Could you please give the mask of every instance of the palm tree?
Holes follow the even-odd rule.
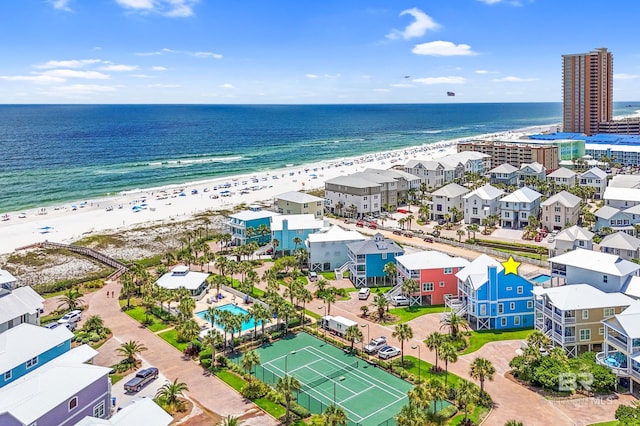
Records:
[[[471,365],[470,374],[471,377],[479,380],[480,384],[480,394],[482,395],[484,392],[484,383],[486,379],[492,381],[495,373],[496,372],[495,368],[489,360],[481,357],[476,357]]]
[[[131,272],[126,272],[120,277],[121,287],[121,293],[126,296],[127,300],[127,310],[130,309],[130,304],[131,298],[135,293],[136,288],[135,284],[133,280],[133,276]]]
[[[123,363],[130,365],[135,365],[135,356],[148,349],[140,343],[136,341],[131,340],[123,343],[119,346],[121,347],[116,348],[116,352],[120,355],[124,357]]]
[[[327,306],[327,315],[330,315],[330,311],[331,305],[333,302],[334,304],[336,300],[336,296],[334,290],[331,289],[333,288],[329,288],[322,298],[326,304]]]
[[[276,257],[277,253],[277,247],[280,246],[280,242],[278,239],[274,238],[272,238],[271,243],[273,247],[273,256]]]
[[[212,351],[211,365],[215,367],[215,361],[216,349],[218,345],[222,344],[224,340],[222,334],[218,330],[212,329],[203,337],[203,345],[211,347]]]
[[[411,426],[428,424],[427,419],[423,411],[415,404],[411,402],[403,406],[398,413],[395,418],[396,424],[398,426]]]
[[[445,387],[447,386],[448,372],[448,363],[450,362],[455,363],[458,358],[457,352],[455,347],[451,342],[446,342],[441,345],[440,351],[440,355],[441,359],[445,361]]]
[[[468,416],[468,408],[469,404],[477,400],[478,396],[478,390],[475,384],[467,380],[462,379],[458,384],[455,392],[456,400],[458,406],[464,409],[464,419],[462,424],[466,424]]]
[[[298,246],[302,244],[302,240],[301,238],[296,236],[296,237],[293,238],[294,248],[294,250],[296,250]]]
[[[251,369],[256,366],[261,364],[259,353],[254,350],[252,350],[245,353],[242,359],[241,363],[242,367],[246,370],[248,374],[251,374]]]
[[[368,315],[369,311],[369,307],[366,305],[362,305],[360,308],[361,312],[362,312],[361,316],[364,318],[366,318]]]
[[[461,242],[461,238],[465,235],[465,231],[462,229],[458,229],[456,232],[457,237],[458,235],[459,242]]]
[[[390,262],[386,263],[383,269],[384,274],[393,282],[395,277],[397,273],[397,267],[395,263],[393,262]]]
[[[448,327],[450,335],[452,339],[456,339],[460,330],[462,329],[469,330],[469,325],[466,319],[462,316],[455,313],[451,313],[443,318],[441,327],[439,328]]]
[[[353,352],[354,342],[357,340],[362,341],[363,337],[363,335],[358,325],[353,325],[348,327],[345,331],[345,339],[351,342],[351,347],[350,351]]]
[[[57,308],[67,307],[69,311],[70,310],[75,310],[79,308],[82,304],[82,294],[76,289],[69,289],[61,298]]]
[[[434,378],[429,378],[419,385],[413,388],[408,394],[409,401],[425,411],[429,411],[432,406],[434,415],[437,411],[436,402],[447,398],[447,391],[441,380]]]
[[[431,351],[435,351],[436,358],[435,367],[435,372],[438,372],[439,351],[441,347],[445,340],[445,336],[437,331],[433,331],[427,338],[425,342],[427,348]]]
[[[405,366],[404,365],[404,342],[409,340],[413,338],[413,331],[410,326],[406,323],[401,323],[396,325],[394,330],[392,336],[400,341],[401,347],[401,365]]]
[[[330,404],[326,409],[323,415],[324,422],[325,426],[346,426],[348,421],[347,416],[345,412],[342,408],[335,405],[336,404]]]
[[[85,322],[82,329],[94,331],[98,333],[104,329],[104,322],[102,318],[98,315],[91,315]]]
[[[377,310],[378,316],[380,321],[384,320],[385,311],[388,304],[388,302],[386,298],[382,295],[376,295],[373,300],[373,305]]]
[[[298,303],[302,302],[301,316],[301,320],[300,321],[301,325],[304,325],[304,319],[306,308],[306,304],[312,301],[313,301],[313,296],[310,290],[304,287],[302,287],[299,291],[297,295],[298,301]]]
[[[270,321],[273,316],[271,310],[266,306],[257,302],[253,307],[252,311],[252,315],[255,323],[254,330],[254,335],[256,335],[256,327],[259,322],[261,326],[261,333],[263,337],[265,333],[264,331],[266,323]]]
[[[184,392],[189,390],[187,384],[183,382],[178,382],[178,377],[172,382],[168,382],[163,385],[157,392],[155,396],[156,399],[170,407],[177,408],[181,406],[181,402],[179,398],[184,396]]]
[[[300,382],[294,377],[286,375],[277,380],[275,388],[285,399],[285,406],[286,410],[285,417],[285,424],[289,424],[290,420],[290,411],[291,401],[294,397],[294,392],[299,392],[302,386]]]
[[[289,322],[292,317],[296,315],[296,311],[294,306],[289,303],[285,302],[280,305],[279,311],[278,313],[279,317],[283,319],[284,325],[284,334],[286,335],[288,332],[288,328]]]
[[[402,293],[408,295],[414,294],[418,292],[419,290],[419,284],[418,282],[414,280],[409,278],[410,279],[404,279],[402,285]]]
[[[522,422],[514,419],[509,419],[505,424],[505,426],[524,426]]]
[[[190,342],[199,335],[200,331],[200,327],[196,321],[192,318],[182,322],[176,326],[177,336],[178,340],[184,342]]]
[[[238,417],[233,417],[235,416],[228,415],[228,416],[220,420],[216,425],[217,426],[240,426],[241,423]]]
[[[211,326],[211,328],[213,328],[215,324],[215,320],[216,320],[218,316],[218,312],[217,308],[213,306],[209,306],[205,312],[204,315],[204,319],[210,322]]]

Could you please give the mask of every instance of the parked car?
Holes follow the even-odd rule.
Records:
[[[428,236],[424,238],[423,241],[429,243],[433,243],[434,241],[432,237],[428,237]]]
[[[309,281],[317,281],[318,277],[318,276],[317,272],[313,271],[309,271],[308,276]]]
[[[368,225],[368,228],[371,229],[377,229],[377,227],[376,223],[372,222],[371,221]]]
[[[74,310],[69,312],[62,317],[58,320],[58,323],[63,324],[71,323],[75,324],[76,323],[81,319],[82,311],[80,310]]]
[[[362,220],[358,220],[356,223],[356,226],[359,227],[364,227],[364,222]]]
[[[364,350],[365,352],[370,354],[378,352],[380,349],[386,346],[386,337],[382,336],[370,340],[368,344],[364,346]]]
[[[393,233],[395,235],[402,235],[402,232],[399,230],[394,230]]]
[[[149,367],[149,368],[138,371],[135,376],[124,384],[124,388],[126,392],[138,392],[147,384],[158,377],[158,369],[154,367]]]
[[[401,349],[393,346],[385,346],[379,350],[378,353],[379,358],[384,359],[388,359],[397,356],[401,354]]]
[[[405,209],[397,209],[397,211],[398,213],[407,214],[409,213],[409,211]]]
[[[408,306],[409,304],[409,300],[406,296],[400,295],[396,296],[395,295],[392,299],[392,304],[396,306]]]
[[[361,300],[367,300],[370,294],[370,288],[366,287],[364,287],[360,289],[358,293],[358,299]]]
[[[404,232],[403,235],[404,236],[408,238],[412,238],[413,237],[413,233],[411,232]]]
[[[447,222],[444,219],[440,219],[437,221],[438,225],[443,225]]]

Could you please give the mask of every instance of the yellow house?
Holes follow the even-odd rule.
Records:
[[[315,219],[323,219],[324,203],[324,199],[305,193],[295,191],[291,191],[275,196],[274,202],[275,210],[279,213],[287,215],[298,214],[313,214]]]

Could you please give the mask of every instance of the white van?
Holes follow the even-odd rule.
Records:
[[[370,288],[366,287],[364,287],[360,289],[358,293],[358,299],[363,300],[369,299],[368,298],[370,294]]]
[[[311,271],[308,273],[308,277],[309,281],[317,281],[318,277],[318,276],[317,272],[313,271]]]

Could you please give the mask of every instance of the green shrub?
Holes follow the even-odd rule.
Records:
[[[454,405],[449,405],[438,412],[438,415],[441,416],[446,419],[453,417],[457,412],[458,410],[456,406]]]
[[[266,398],[271,400],[276,403],[284,405],[286,402],[283,396],[278,392],[270,388],[266,396]]]
[[[227,358],[223,355],[218,355],[217,359],[216,357],[217,363],[220,367],[227,367],[229,364],[229,362]]]
[[[88,337],[91,342],[96,342],[100,340],[101,340],[101,338],[99,334],[94,332],[91,332]]]
[[[203,350],[199,352],[199,358],[200,360],[207,359],[208,357],[209,361],[212,357],[212,351],[210,347],[207,349]]]
[[[243,388],[241,392],[242,396],[250,400],[253,400],[264,397],[270,390],[269,386],[254,378],[252,378]]]
[[[209,358],[201,358],[200,361],[201,366],[205,369],[209,370],[212,365],[210,356]]]
[[[309,410],[308,410],[304,407],[300,405],[295,402],[292,402],[290,407],[292,412],[297,416],[300,418],[306,418],[310,416],[311,414]]]

